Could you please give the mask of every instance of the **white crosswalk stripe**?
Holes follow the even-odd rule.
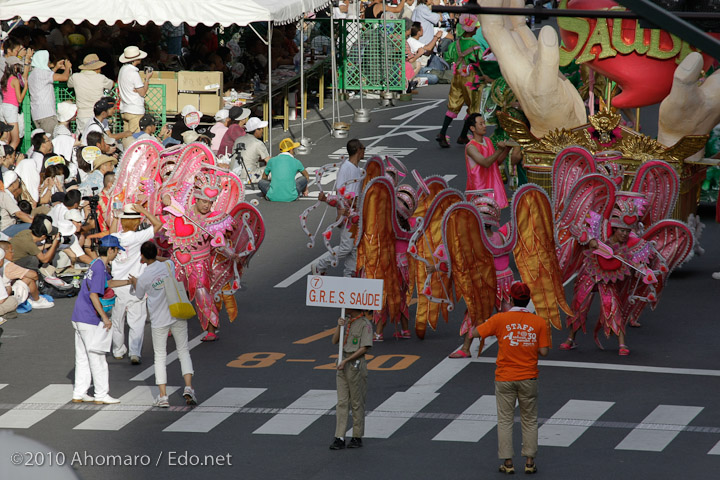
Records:
[[[540,427],[538,433],[538,445],[545,446],[569,447],[597,420],[610,408],[615,404],[613,402],[570,400],[557,412]]]
[[[497,425],[497,416],[496,397],[493,395],[484,395],[475,402],[458,417],[433,438],[433,440],[440,441],[477,442],[481,439]]]
[[[703,409],[704,407],[668,405],[659,405],[614,448],[619,450],[650,451],[660,452],[664,450],[683,428],[687,426]]]
[[[263,425],[252,433],[257,434],[298,435],[313,423],[324,415],[337,404],[337,392],[334,390],[311,390],[309,391],[273,417]]]
[[[96,413],[86,420],[75,427],[74,430],[100,430],[115,431],[119,430],[140,416],[148,410],[152,408],[154,398],[159,392],[158,387],[142,386],[137,386],[124,395],[119,398],[121,404],[105,406],[102,411]],[[166,386],[167,395],[171,395],[180,388],[178,387]],[[138,407],[133,409],[128,409],[128,406]]]
[[[72,396],[73,389],[73,385],[67,384],[50,384],[11,410],[0,416],[0,428],[13,428],[26,429],[31,427],[53,413],[67,403]]]
[[[264,388],[236,388],[228,387],[224,388],[201,404],[192,411],[186,414],[180,419],[163,430],[167,432],[200,432],[207,433],[221,423],[229,418],[241,408],[267,390]]]

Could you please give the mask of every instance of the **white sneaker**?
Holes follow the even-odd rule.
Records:
[[[7,320],[5,318],[1,317],[0,318],[0,325],[4,324]]]
[[[87,394],[83,394],[81,397],[73,396],[72,401],[72,403],[94,402],[95,402],[95,398]]]
[[[190,387],[186,386],[184,389],[183,395],[186,400],[186,404],[189,405],[197,405],[197,400],[196,398],[194,389]]]
[[[719,272],[715,272],[712,274],[712,278],[718,280],[720,280],[720,270]]]
[[[61,279],[57,277],[51,276],[45,276],[43,279],[44,282],[49,284],[61,290],[69,289],[73,286],[67,283]]]
[[[164,408],[169,408],[169,403],[168,396],[157,396],[152,406]]]
[[[48,300],[41,296],[38,300],[34,300],[30,299],[28,300],[33,309],[46,309],[54,307],[54,303],[53,302],[49,302]]]
[[[95,397],[94,402],[96,404],[116,404],[120,403],[120,400],[112,397],[110,395],[106,395],[106,396],[99,398],[100,397]]]

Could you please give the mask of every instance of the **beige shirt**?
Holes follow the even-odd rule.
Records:
[[[8,191],[0,191],[0,231],[1,231],[11,226],[16,224],[16,220],[14,216],[18,211],[20,211],[16,200]]]
[[[90,70],[87,70],[72,74],[67,83],[68,87],[75,89],[76,103],[78,109],[77,118],[94,118],[93,109],[94,105],[100,98],[104,96],[104,88],[109,90],[113,88],[114,82],[103,75]]]
[[[370,320],[366,317],[361,317],[354,320],[351,324],[348,320],[349,325],[346,324],[346,338],[343,350],[346,354],[351,354],[357,351],[361,347],[372,347],[373,343],[372,328]]]

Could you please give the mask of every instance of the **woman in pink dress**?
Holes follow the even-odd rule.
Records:
[[[472,138],[465,148],[465,159],[467,175],[466,191],[489,189],[494,190],[494,199],[500,209],[507,207],[508,203],[504,185],[498,165],[503,162],[511,149],[503,142],[498,142],[498,150],[496,150],[491,140],[485,137],[486,127],[484,118],[481,114],[473,113],[467,117],[466,121],[472,134]]]

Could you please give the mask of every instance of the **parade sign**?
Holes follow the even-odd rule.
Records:
[[[696,50],[689,43],[666,31],[641,27],[639,20],[628,19],[578,18],[561,17],[557,20],[563,44],[560,48],[560,65],[568,65],[573,59],[577,63],[586,63],[595,71],[618,83],[623,92],[612,100],[612,105],[618,108],[640,107],[660,102],[669,94],[677,65],[690,53]],[[583,10],[626,10],[611,0],[561,0],[560,8]],[[703,54],[705,71],[709,68],[714,59]]]
[[[344,308],[366,310],[382,310],[383,290],[383,280],[309,275],[307,279],[306,306]]]

